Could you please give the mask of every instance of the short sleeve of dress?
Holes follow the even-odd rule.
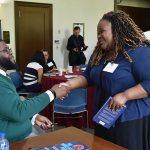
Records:
[[[135,49],[133,53],[131,55],[133,61],[132,68],[133,75],[138,85],[138,83],[141,84],[141,85],[150,96],[150,48],[146,47],[141,47],[136,49]]]

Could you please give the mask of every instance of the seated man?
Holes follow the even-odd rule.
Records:
[[[54,60],[50,59],[49,55],[48,50],[43,49],[42,51],[45,59],[45,64],[43,66],[43,71],[44,73],[48,71],[52,71],[52,70],[57,68],[56,64],[55,64]]]
[[[11,49],[8,50],[10,50],[11,60],[15,65],[13,66],[15,67],[10,70],[7,70],[6,73],[9,74],[13,72],[15,72],[19,70],[18,63],[17,65],[16,61],[14,57]],[[7,47],[9,48],[8,45]]]
[[[50,90],[48,90],[44,93],[36,97],[34,97],[24,101],[22,101],[16,91],[15,87],[12,82],[11,79],[6,76],[6,73],[7,69],[10,69],[14,67],[14,63],[12,63],[11,58],[10,51],[5,42],[1,41],[0,42],[0,97],[1,95],[0,102],[0,132],[4,132],[6,133],[6,137],[10,142],[20,140],[25,138],[29,136],[32,132],[32,126],[30,118],[35,118],[35,123],[40,127],[44,129],[47,129],[51,127],[51,123],[48,118],[44,117],[45,116],[38,115],[34,116],[35,114],[39,112],[45,107],[52,101],[56,98],[61,98],[66,95],[69,91],[67,87],[58,87],[58,85],[53,86]]]

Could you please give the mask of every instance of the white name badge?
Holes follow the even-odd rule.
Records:
[[[109,62],[105,67],[103,70],[103,71],[113,73],[115,71],[119,64],[111,63]]]
[[[53,66],[53,63],[51,62],[47,64],[49,67]]]

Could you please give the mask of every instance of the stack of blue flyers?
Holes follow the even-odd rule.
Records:
[[[54,145],[50,147],[45,147],[33,148],[28,149],[30,150],[90,150],[86,145],[79,143],[81,142],[74,141],[70,141],[72,142],[68,142]]]

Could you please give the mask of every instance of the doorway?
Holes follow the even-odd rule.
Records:
[[[17,2],[19,1],[15,2],[15,24],[16,44],[16,59],[19,66],[19,71],[20,69],[23,73],[24,71],[26,66],[30,61],[31,57],[32,57],[36,50],[46,49],[49,51],[50,57],[51,59],[53,56],[53,38],[52,40],[53,35],[53,31],[52,24],[53,26],[52,15],[52,4],[31,3],[29,2]]]

